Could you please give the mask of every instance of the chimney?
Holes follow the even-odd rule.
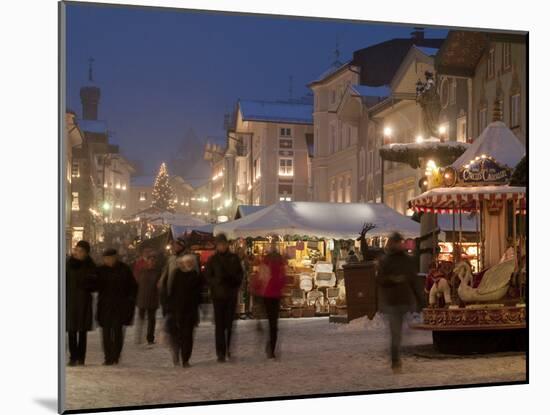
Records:
[[[424,41],[424,28],[420,27],[415,27],[413,32],[411,32],[411,37],[413,40],[415,44],[420,43],[423,41]]]

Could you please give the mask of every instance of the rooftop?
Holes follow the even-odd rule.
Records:
[[[239,105],[243,120],[246,121],[252,121],[275,122],[295,124],[312,124],[313,120],[312,116],[313,106],[309,104],[305,104],[292,102],[276,102],[248,100],[240,100]]]

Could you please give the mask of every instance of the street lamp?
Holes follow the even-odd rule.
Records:
[[[105,211],[109,211],[111,208],[110,204],[108,203],[110,202],[104,201],[104,203],[102,205],[102,209]]]
[[[388,126],[384,128],[383,133],[385,137],[390,137],[392,135],[392,131],[391,127]]]
[[[418,135],[416,138],[416,143],[422,143],[424,139],[423,138],[421,135]]]

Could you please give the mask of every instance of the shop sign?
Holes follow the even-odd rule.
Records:
[[[511,169],[502,165],[490,157],[485,157],[477,157],[468,164],[462,167],[459,172],[458,181],[465,185],[479,185],[502,184],[508,183],[511,177]]]

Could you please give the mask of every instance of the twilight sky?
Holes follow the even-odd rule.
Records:
[[[334,59],[335,44],[339,42],[342,62],[348,60],[355,50],[396,37],[409,37],[413,27],[323,20],[221,14],[171,10],[128,8],[77,4],[68,4],[67,9],[67,106],[81,116],[79,89],[87,80],[89,56],[94,58],[94,78],[101,91],[99,118],[107,121],[113,142],[120,145],[122,153],[131,160],[143,160],[146,174],[154,174],[161,161],[168,161],[184,142],[187,131],[192,128],[201,141],[209,137],[223,138],[223,114],[232,110],[238,98],[270,100],[289,98],[289,76],[293,76],[293,97],[300,97],[311,91],[305,85],[324,71]],[[445,30],[426,30],[426,37],[445,37]]]

